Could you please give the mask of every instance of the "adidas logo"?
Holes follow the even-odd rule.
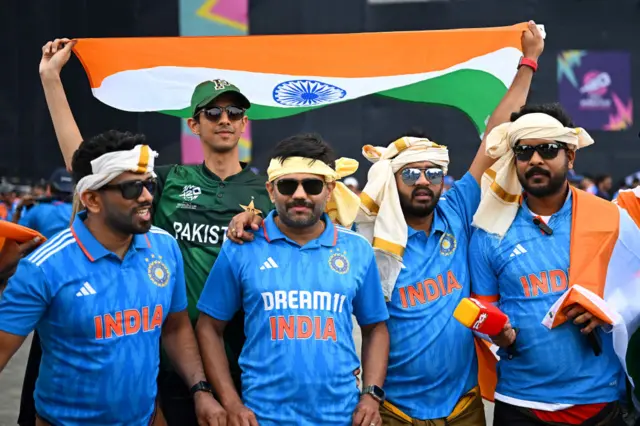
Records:
[[[93,288],[88,282],[85,282],[78,292],[76,293],[76,297],[81,297],[86,296],[93,295],[97,293]]]
[[[260,268],[260,270],[270,269],[274,268],[278,268],[278,266],[274,260],[270,257],[263,263],[263,264]]]
[[[510,257],[514,257],[522,254],[527,253],[527,251],[521,244],[517,244],[517,245],[514,249],[510,255]]]

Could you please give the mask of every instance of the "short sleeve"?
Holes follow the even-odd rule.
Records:
[[[170,311],[171,313],[178,312],[185,310],[188,304],[187,300],[183,258],[175,240],[171,241],[175,259],[176,259],[175,284],[172,296]]]
[[[498,280],[491,263],[490,256],[491,254],[489,245],[487,235],[484,231],[476,230],[471,239],[469,250],[469,262],[471,281],[471,292],[474,297],[477,297],[487,302],[496,302],[499,298],[499,293]]]
[[[9,333],[25,337],[33,331],[46,311],[51,301],[51,292],[42,270],[27,259],[22,259],[19,264],[15,274],[10,279],[5,290],[0,296],[0,330]]]
[[[475,213],[480,203],[481,188],[471,173],[467,172],[460,180],[456,181],[452,187],[443,195],[445,203],[461,217],[469,234],[473,231],[471,224]]]
[[[362,283],[358,289],[353,301],[353,312],[360,326],[368,325],[388,320],[389,316],[382,289],[380,277],[373,253],[370,256],[370,261]]]
[[[220,253],[209,274],[197,305],[198,310],[216,319],[223,321],[228,321],[232,319],[236,312],[240,310],[242,303],[241,283],[232,264],[229,260],[228,255],[228,250],[224,249],[229,246],[225,244],[222,248]]]

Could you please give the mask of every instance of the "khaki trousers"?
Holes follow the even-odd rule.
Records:
[[[447,418],[424,420],[414,419],[407,415],[388,401],[385,401],[380,408],[380,412],[384,426],[404,426],[408,425],[417,426],[486,426],[486,422],[483,403],[479,388],[477,387],[464,394],[459,400],[451,414]]]

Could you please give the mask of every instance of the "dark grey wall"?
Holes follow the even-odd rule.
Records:
[[[251,0],[250,26],[252,34],[357,32],[461,28],[509,25],[533,19],[546,25],[548,36],[545,52],[531,91],[529,102],[548,102],[557,100],[556,55],[560,50],[571,49],[628,50],[632,52],[632,69],[635,83],[640,75],[640,8],[637,0],[477,0],[387,5],[368,5],[366,0]],[[317,110],[305,115],[254,123],[254,157],[263,168],[271,146],[284,137],[297,132],[314,130],[323,134],[338,149],[339,154],[361,159],[360,148],[365,143],[386,144],[407,129],[416,126],[423,128],[432,139],[448,145],[452,153],[451,173],[458,178],[471,163],[479,141],[472,125],[462,113],[451,109],[413,104],[375,97],[364,99]],[[598,143],[578,154],[577,171],[596,174],[608,172],[619,178],[640,169],[640,141],[637,136],[639,115],[636,111],[634,129],[621,132],[591,132]],[[640,100],[640,83],[633,84],[634,100]],[[367,166],[363,160],[358,177],[364,179]]]

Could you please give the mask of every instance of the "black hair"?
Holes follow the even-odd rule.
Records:
[[[510,121],[513,122],[524,115],[532,113],[544,113],[556,119],[566,127],[575,127],[575,125],[567,113],[559,103],[545,103],[547,104],[529,105],[525,105],[517,112],[511,113]]]
[[[399,139],[403,137],[427,138],[428,138],[426,134],[423,130],[422,128],[416,127],[412,127],[407,131],[403,133],[395,139],[395,140]]]
[[[278,159],[283,163],[288,157],[303,157],[321,161],[330,167],[335,169],[336,154],[330,145],[317,133],[305,133],[295,135],[287,138],[279,142],[274,149],[271,158]]]
[[[73,179],[77,182],[84,177],[93,174],[91,163],[94,160],[107,153],[119,151],[124,151],[133,149],[136,145],[145,144],[145,136],[141,134],[133,134],[129,132],[122,132],[115,130],[109,130],[109,131],[99,134],[87,140],[83,141],[73,155],[72,164],[72,171]]]
[[[599,175],[594,179],[594,183],[597,187],[598,186],[602,183],[608,178],[612,178],[612,176],[607,174],[601,174],[603,175]]]

